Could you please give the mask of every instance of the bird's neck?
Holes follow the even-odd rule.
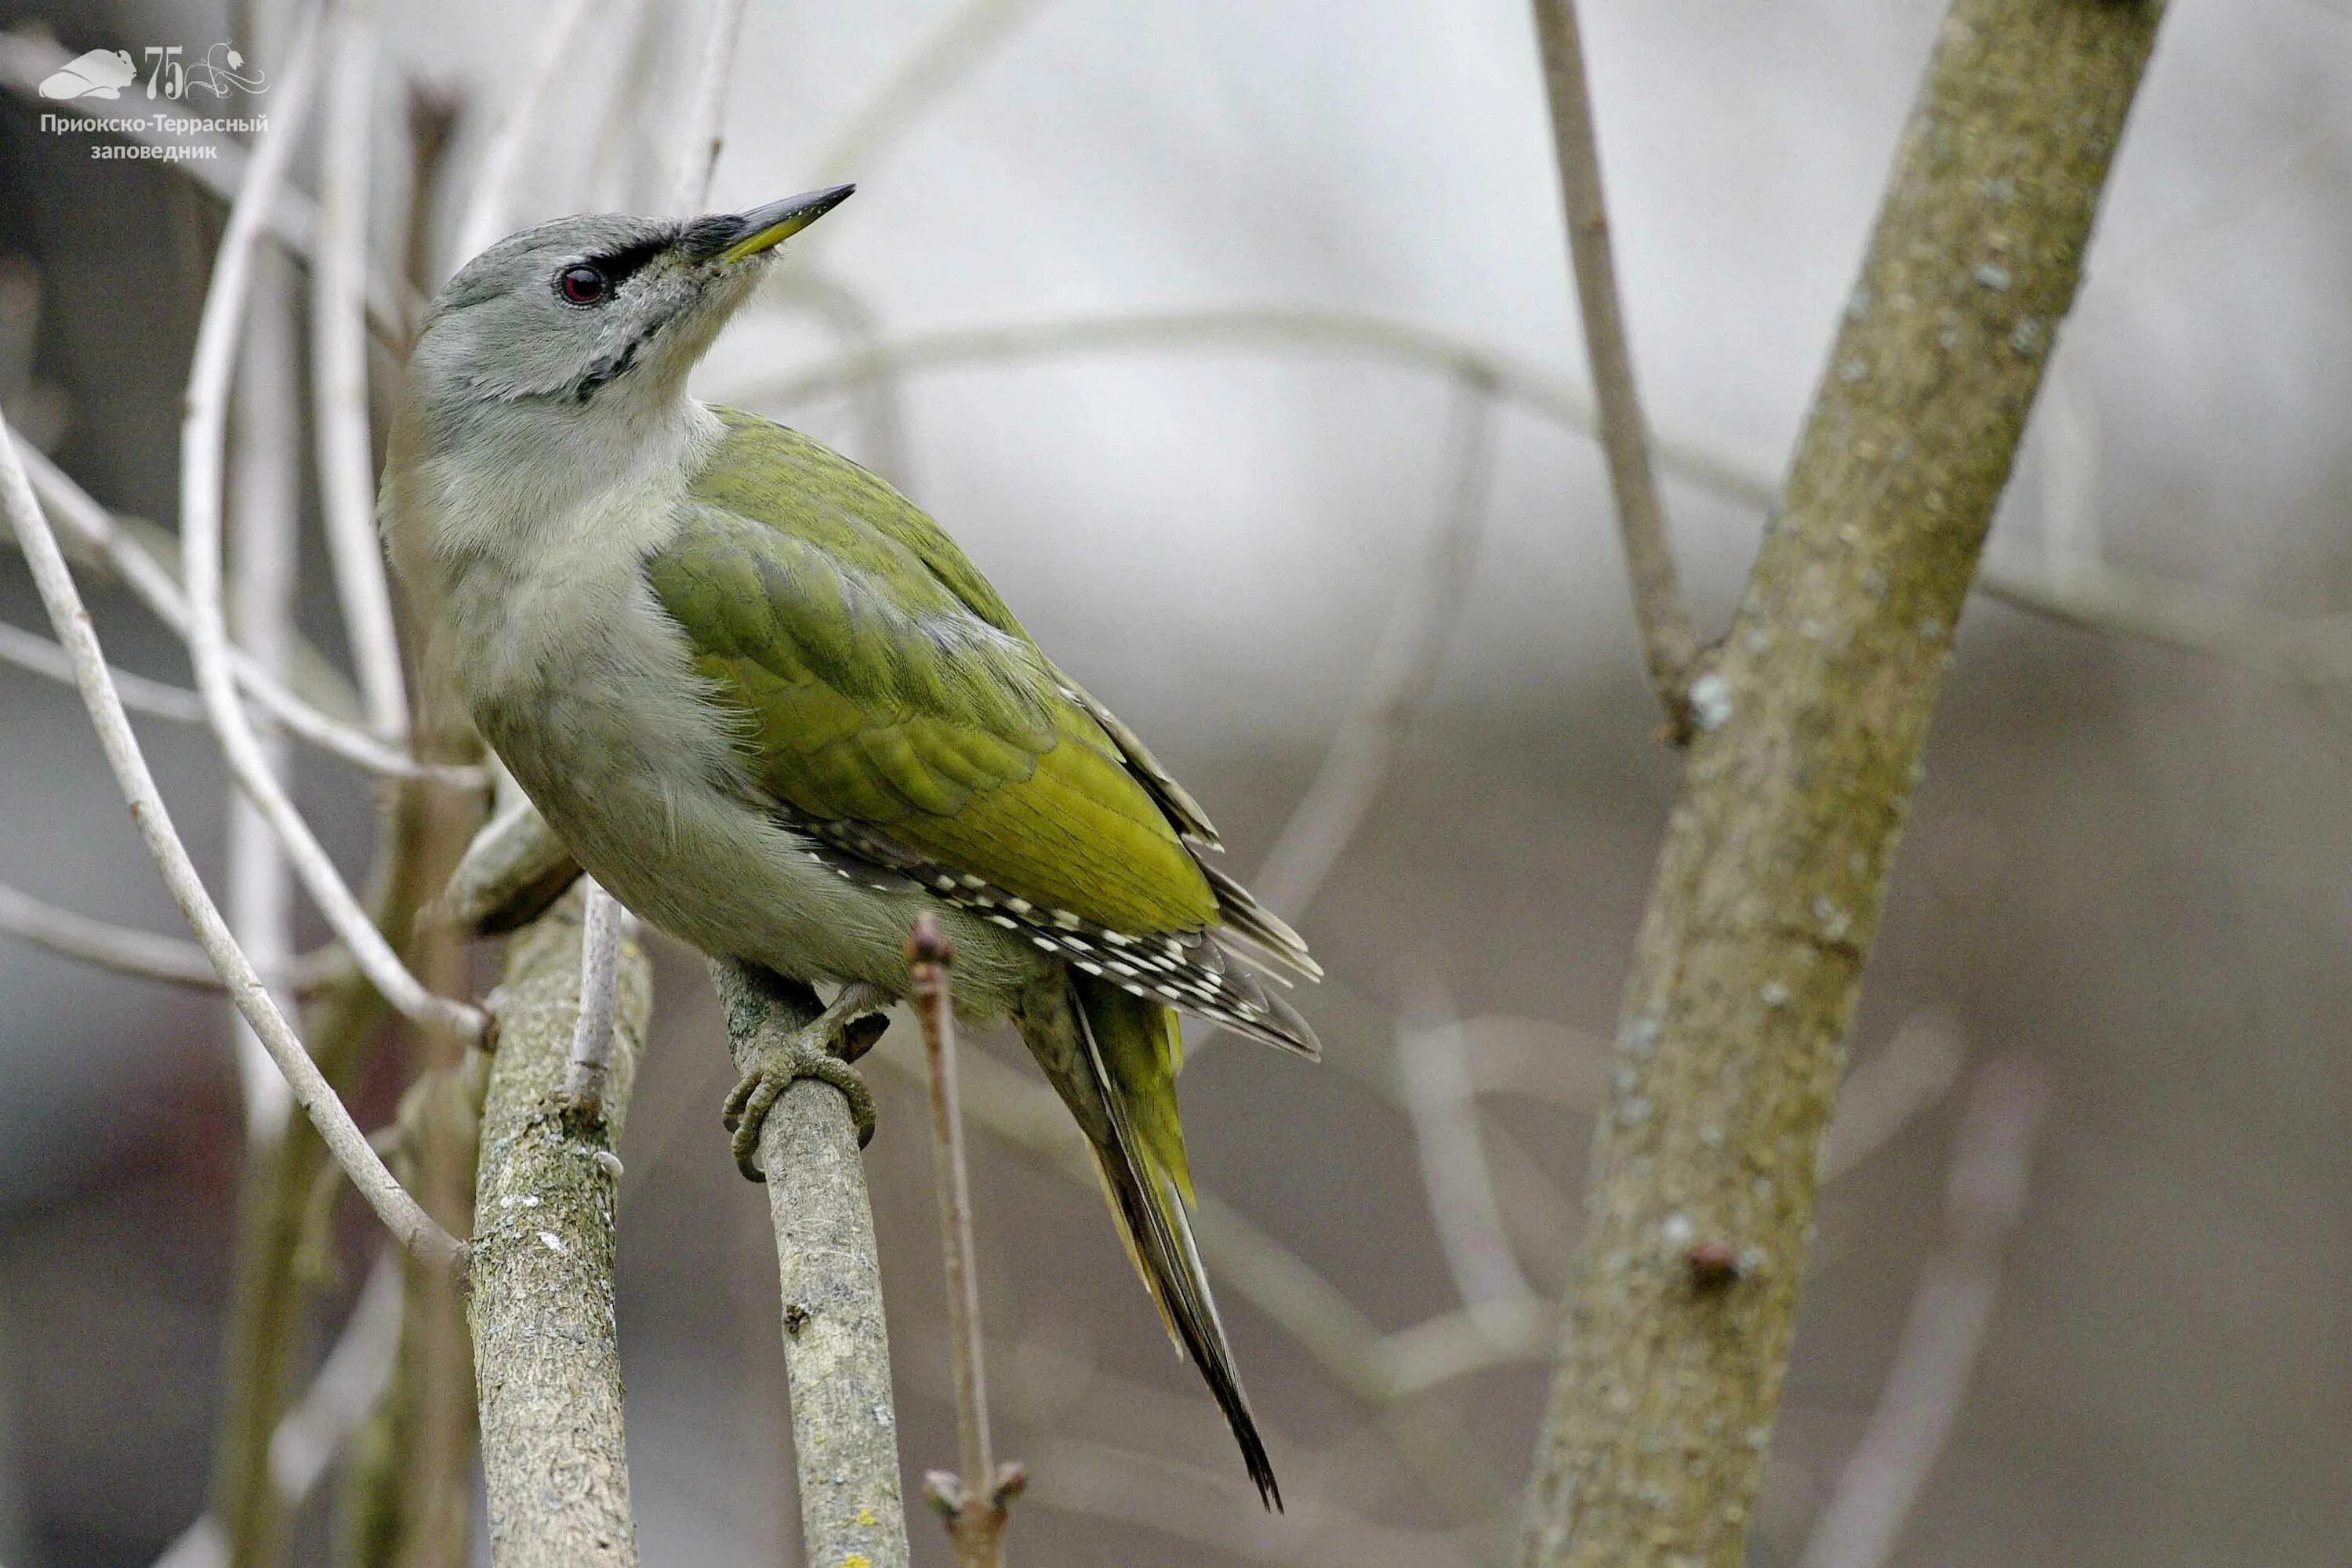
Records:
[[[618,502],[682,487],[724,437],[715,415],[680,390],[657,396],[603,397],[585,406],[557,399],[427,405],[412,402],[397,417],[385,468],[383,524],[404,574],[427,576],[443,586],[480,567],[509,571],[581,545],[577,531],[588,518],[610,516]]]
[[[427,620],[457,646],[479,651],[496,642],[534,642],[614,599],[634,581],[643,557],[673,531],[688,485],[723,437],[723,428],[708,408],[680,392],[663,399],[598,401],[588,407],[546,401],[401,409],[388,452],[380,515],[394,564]],[[525,605],[551,613],[570,605],[562,615],[530,617]],[[517,656],[543,657],[551,650],[514,647]]]

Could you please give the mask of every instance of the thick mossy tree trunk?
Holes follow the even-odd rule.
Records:
[[[1772,527],[1716,668],[1693,688],[1696,733],[1641,933],[1617,1035],[1613,1091],[1594,1150],[1587,1225],[1533,1474],[1519,1561],[1525,1565],[1666,1563],[1738,1568],[1788,1359],[1819,1170],[1851,1019],[1954,627],[2060,325],[2075,293],[2097,205],[2162,12],[2151,0],[1957,0],[1944,24]]]

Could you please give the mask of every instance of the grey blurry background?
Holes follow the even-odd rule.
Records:
[[[1909,1019],[1948,1016],[1971,1062],[2021,1053],[2046,1068],[2053,1093],[1990,1331],[1956,1429],[1895,1555],[1899,1563],[2338,1563],[2352,1520],[2352,1154],[2347,1154],[2352,705],[2180,650],[2056,625],[1979,599],[1962,629],[1853,1047],[1864,1063]],[[823,227],[823,266],[860,290],[882,331],[1221,305],[1331,305],[1415,323],[1581,380],[1542,93],[1523,4],[1032,1],[984,59],[856,176],[861,194]],[[967,546],[1046,646],[1137,727],[1211,808],[1246,871],[1274,837],[1355,693],[1444,498],[1445,382],[1367,355],[1232,347],[1076,355],[910,374],[894,475]],[[1995,559],[2038,560],[2053,410],[2092,448],[2106,559],[2288,616],[2352,606],[2345,426],[2352,410],[2352,11],[2317,0],[2176,0],[2119,166],[2086,287],[1992,544]],[[1597,452],[1556,425],[1501,413],[1480,560],[1438,681],[1363,829],[1302,924],[1339,984],[1306,1003],[1334,1054],[1381,1067],[1411,977],[1434,972],[1465,1015],[1542,1020],[1552,1048],[1607,1032],[1674,778],[1642,680]],[[0,1562],[143,1563],[203,1507],[239,1124],[225,1006],[0,943]],[[1631,331],[1654,422],[1773,470],[1795,436],[1940,7],[1933,4],[1605,2],[1585,16]],[[625,1142],[621,1318],[639,1521],[649,1563],[781,1561],[794,1533],[764,1199],[733,1173],[716,1116],[728,1067],[698,963],[663,952],[651,1059]],[[1310,1517],[1261,1523],[1235,1485],[1150,1524],[1102,1519],[1078,1458],[1115,1446],[1152,1482],[1239,1481],[1213,1409],[1166,1349],[1093,1193],[981,1136],[974,1176],[1002,1449],[1041,1468],[1013,1538],[1022,1562],[1151,1563],[1364,1560]],[[66,415],[52,454],[107,503],[171,522],[178,397],[216,211],[163,166],[95,163],[15,97],[0,102],[0,259],[37,268],[42,304],[29,366]],[[1454,1305],[1401,1118],[1339,1060],[1318,1069],[1224,1042],[1183,1080],[1199,1175],[1394,1329]],[[1759,1560],[1789,1563],[1871,1409],[1940,1215],[1957,1090],[1830,1189],[1759,1529]],[[0,668],[0,879],[108,919],[178,929],[69,691]],[[814,184],[828,138],[950,6],[795,0],[754,6],[741,43],[715,202],[740,206]],[[1402,1533],[1454,1517],[1273,1322],[1225,1291],[1225,1314],[1286,1481]],[[883,1132],[869,1152],[911,1472],[950,1458],[940,1286],[919,1092],[878,1073]],[[437,2],[386,9],[389,52],[488,113],[529,56],[541,8]],[[591,26],[565,72],[526,195],[532,218],[587,206],[588,109],[641,60],[625,28]],[[1500,1496],[1523,1475],[1546,1371],[1522,1363],[1448,1385],[1470,1470]],[[1758,535],[1758,515],[1678,483],[1667,498],[1704,624],[1720,625]],[[74,50],[221,37],[216,6],[0,4],[0,23],[44,20]],[[713,396],[833,353],[806,311],[754,307],[705,369]],[[1505,1096],[1489,1109],[1552,1184],[1535,1213],[1572,1216],[1587,1133],[1572,1108]],[[142,729],[199,857],[218,855],[221,769],[201,732]],[[302,795],[349,866],[365,854],[364,785],[313,758]],[[170,641],[108,590],[100,628],[121,665],[185,679]],[[1522,1264],[1556,1292],[1573,1236],[1524,1225]],[[834,398],[791,416],[861,457],[857,405]],[[18,560],[1,554],[0,617],[44,624]],[[332,638],[324,561],[304,561],[320,638]],[[386,1119],[394,1083],[363,1096],[362,1122]],[[371,1237],[350,1215],[351,1282]]]

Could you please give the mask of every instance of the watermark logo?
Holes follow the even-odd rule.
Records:
[[[150,46],[142,52],[147,63],[144,96],[151,101],[163,100],[179,103],[208,92],[215,101],[226,100],[233,91],[257,94],[267,90],[266,75],[257,68],[250,68],[242,53],[226,42],[214,45],[200,57],[190,60],[182,46]],[[39,91],[48,100],[118,99],[123,89],[136,87],[140,73],[126,50],[93,49],[73,59],[42,81]]]
[[[247,110],[207,116],[201,110],[223,104],[235,94],[259,95],[268,89],[267,75],[225,41],[193,58],[180,46],[151,46],[142,50],[143,72],[126,50],[93,49],[66,62],[40,82],[40,95],[52,101],[119,100],[127,92],[141,93],[159,109],[131,116],[78,111],[41,114],[41,129],[49,134],[91,136],[89,157],[100,160],[217,160],[222,151],[221,137],[267,132],[268,117]],[[177,113],[164,107],[184,105],[198,113]]]

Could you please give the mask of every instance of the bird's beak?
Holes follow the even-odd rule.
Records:
[[[737,228],[716,256],[721,263],[731,264],[769,250],[808,226],[854,194],[855,185],[845,184],[797,195],[750,210],[736,219]]]

